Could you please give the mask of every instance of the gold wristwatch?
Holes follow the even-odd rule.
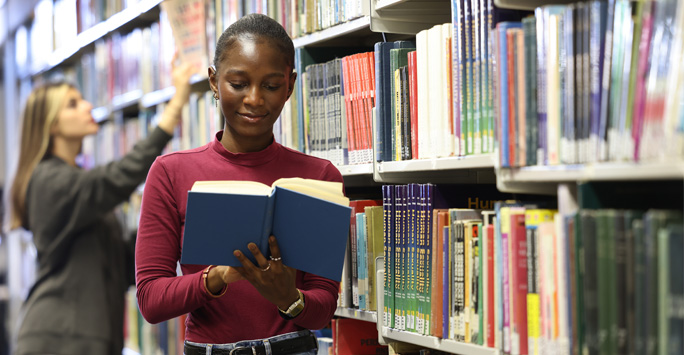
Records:
[[[288,317],[293,318],[297,316],[303,309],[305,304],[304,301],[304,297],[302,293],[299,289],[297,289],[299,296],[299,298],[289,306],[287,310],[284,311],[279,308],[278,308],[281,313]]]

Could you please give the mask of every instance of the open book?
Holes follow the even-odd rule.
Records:
[[[337,281],[341,280],[346,244],[349,230],[350,216],[349,200],[342,193],[342,183],[299,178],[284,178],[276,181],[271,186],[251,181],[197,181],[188,193],[186,216],[181,259],[181,263],[188,264],[242,266],[232,252],[238,248],[255,264],[252,254],[247,248],[248,242],[254,242],[267,258],[270,254],[268,239],[271,234],[277,238],[283,263],[288,266]]]

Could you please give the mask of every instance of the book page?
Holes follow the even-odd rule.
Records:
[[[227,193],[253,195],[270,195],[271,191],[271,187],[261,183],[252,181],[242,181],[221,180],[217,181],[196,181],[190,191],[197,192]]]
[[[345,197],[342,191],[342,183],[338,182],[324,181],[312,179],[296,178],[282,178],[277,180],[273,183],[273,187],[277,186],[332,202],[335,203],[347,206],[349,205],[349,199]]]

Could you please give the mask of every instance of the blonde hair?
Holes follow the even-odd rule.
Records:
[[[17,169],[10,192],[10,228],[14,229],[27,225],[26,196],[29,181],[34,170],[40,161],[51,151],[51,138],[50,131],[66,99],[68,91],[76,88],[72,85],[64,82],[46,84],[36,88],[32,91],[28,98],[23,112],[20,149]]]

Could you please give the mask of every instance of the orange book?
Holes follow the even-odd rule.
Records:
[[[357,149],[356,144],[354,120],[355,114],[355,110],[352,101],[353,97],[352,80],[351,74],[349,68],[349,57],[342,57],[342,70],[343,78],[342,83],[344,90],[344,96],[346,115],[344,118],[346,120],[347,138],[348,152],[350,159],[354,154]]]
[[[433,209],[432,247],[431,292],[431,312],[430,335],[440,338],[444,338],[443,329],[444,312],[443,311],[443,299],[444,283],[443,270],[444,266],[443,249],[443,228],[448,225],[449,220],[448,209]]]

